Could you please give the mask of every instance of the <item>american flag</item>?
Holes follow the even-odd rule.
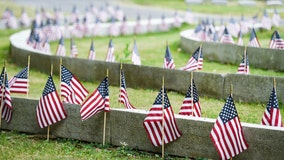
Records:
[[[63,105],[57,92],[55,86],[52,76],[50,75],[45,86],[44,90],[42,94],[42,97],[40,98],[38,106],[36,108],[36,115],[39,126],[42,128],[49,126],[58,122],[66,118],[68,116],[67,115],[64,109]]]
[[[86,120],[95,114],[98,113],[103,110],[106,112],[110,111],[109,94],[108,85],[109,87],[108,78],[107,76],[100,84],[96,90],[83,102],[80,112],[82,121],[83,120]]]
[[[88,94],[89,93],[87,90],[80,82],[67,68],[62,65],[61,66],[61,96],[65,97],[64,98],[64,102],[75,104],[81,104]]]
[[[163,89],[162,87],[154,103],[147,116],[144,120],[143,125],[148,135],[148,137],[153,145],[157,147],[171,142],[175,140],[181,136],[183,134],[179,131],[175,118],[174,113],[167,95],[166,90]],[[164,105],[163,102],[163,97],[164,99]]]
[[[56,51],[56,55],[59,56],[65,56],[66,54],[66,49],[64,45],[64,41],[63,36],[62,36],[59,41],[59,43]]]
[[[273,34],[272,35],[269,46],[271,49],[284,49],[284,42],[282,38],[280,37],[279,33],[275,30]]]
[[[50,53],[50,45],[47,37],[45,41],[42,45],[42,49],[40,50],[47,52],[45,53]]]
[[[238,69],[237,73],[240,74],[249,74],[250,72],[249,68],[249,64],[248,55],[246,49],[245,49],[241,62],[238,68]]]
[[[262,28],[269,30],[271,30],[272,24],[271,20],[266,11],[267,10],[264,10],[262,20],[261,18],[261,22]]]
[[[201,117],[201,109],[199,100],[199,96],[197,90],[197,89],[193,80],[192,79],[192,83],[189,87],[180,110],[179,114],[182,115],[192,116],[197,117]]]
[[[0,118],[3,118],[7,123],[10,122],[10,121],[12,117],[12,100],[10,94],[10,90],[8,84],[8,80],[6,69],[4,66],[3,69],[1,73],[0,82],[1,91],[0,96],[0,101],[1,107],[0,107],[2,110],[2,114]]]
[[[280,110],[278,105],[278,101],[275,88],[273,87],[268,103],[263,116],[261,123],[263,125],[272,126],[283,127],[282,119],[281,117]]]
[[[231,95],[227,98],[226,102],[217,119],[212,130],[211,129],[210,137],[220,157],[220,159],[229,159],[237,155],[248,148],[248,145],[243,134],[242,128],[234,102],[232,97]]]
[[[126,89],[126,82],[123,70],[121,68],[121,84],[120,88],[119,99],[118,101],[123,104],[124,104],[125,108],[128,109],[135,109],[135,107],[130,103]]]
[[[281,26],[280,25],[281,19],[280,15],[279,15],[277,10],[276,9],[275,7],[274,12],[272,19],[272,24],[277,27]]]
[[[243,46],[244,44],[243,39],[243,35],[241,29],[238,35],[238,45]]]
[[[200,60],[202,52],[201,49],[201,47],[198,47],[195,52],[194,52],[192,56],[189,60],[185,66],[180,68],[181,70],[190,71],[199,70],[197,69],[202,68],[203,62],[203,58],[201,59]]]
[[[254,28],[252,28],[250,36],[250,38],[248,46],[251,47],[256,47],[260,48],[260,43],[259,42]]]
[[[225,27],[222,37],[220,39],[220,43],[234,44],[235,43],[231,35],[228,31],[227,27]]]
[[[164,60],[164,68],[169,69],[175,69],[174,59],[172,57],[169,46],[167,44],[166,48]]]
[[[10,93],[14,93],[27,94],[29,90],[29,86],[28,71],[28,66],[26,66],[26,67],[22,69],[19,73],[9,80],[8,85],[9,83]]]
[[[22,12],[20,17],[19,20],[22,27],[26,27],[30,26],[31,22],[30,23],[30,19],[28,15],[25,10],[26,9],[22,9]]]
[[[134,41],[132,53],[132,60],[133,64],[137,65],[141,65],[141,61],[140,56],[138,51],[138,47],[137,46],[136,41]]]
[[[114,49],[113,43],[111,38],[111,40],[110,39],[109,44],[107,52],[106,61],[109,62],[115,62]]]
[[[73,39],[71,39],[71,44],[70,48],[71,52],[71,57],[77,57],[78,56],[78,52],[77,47]]]
[[[96,55],[93,41],[92,40],[91,44],[88,57],[89,60],[95,60]]]

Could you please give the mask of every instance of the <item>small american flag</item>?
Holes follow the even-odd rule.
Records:
[[[66,118],[67,116],[62,103],[60,100],[60,98],[56,90],[54,82],[51,75],[50,75],[45,86],[44,90],[42,94],[42,97],[40,98],[38,106],[36,108],[36,115],[38,123],[41,129],[42,128],[43,128],[56,123]]]
[[[71,52],[71,57],[77,57],[78,55],[78,50],[76,45],[73,39],[71,39],[71,44],[70,48]]]
[[[96,55],[93,41],[92,40],[91,44],[88,57],[89,60],[95,60]]]
[[[274,12],[272,19],[272,25],[277,26],[275,27],[279,27],[280,26],[281,18],[279,14],[278,13],[277,9],[275,7]]]
[[[262,19],[261,20],[261,24],[262,26],[261,27],[268,30],[271,30],[272,24],[270,17],[268,15],[266,10],[264,10]]]
[[[191,58],[189,60],[185,66],[180,68],[181,70],[190,71],[199,70],[197,69],[202,67],[199,65],[203,64],[203,63],[201,63],[201,59],[199,62],[199,60],[201,53],[201,47],[198,47],[194,53],[193,53]],[[204,61],[203,60],[202,58],[202,62]]]
[[[240,74],[249,74],[250,72],[249,68],[249,64],[248,55],[246,49],[245,49],[241,62],[238,68],[238,69],[237,73]]]
[[[8,83],[9,83],[10,93],[14,93],[27,94],[29,89],[29,85],[28,72],[28,66],[27,66],[23,69],[16,75],[12,78],[10,79]]]
[[[163,94],[163,89],[162,87],[154,103],[147,116],[144,120],[143,125],[145,129],[152,144],[157,147],[171,142],[175,140],[181,136],[183,134],[179,131],[175,118],[174,114],[165,89]],[[163,102],[163,96],[164,98],[164,105]],[[163,132],[164,134],[164,139],[163,136]],[[163,127],[164,125],[164,129],[163,131]]]
[[[120,88],[119,99],[118,101],[123,104],[124,104],[125,108],[128,109],[135,109],[135,107],[130,103],[126,89],[126,82],[123,70],[121,68],[121,84]]]
[[[4,66],[3,69],[1,73],[0,82],[1,87],[0,100],[1,107],[0,108],[2,108],[2,114],[0,118],[3,118],[8,124],[12,118],[12,100],[10,94],[10,90],[8,84],[6,68]]]
[[[260,48],[260,43],[259,42],[254,28],[252,28],[250,36],[250,38],[248,46],[251,47],[256,47]]]
[[[141,61],[140,56],[138,51],[138,47],[137,46],[136,41],[134,41],[132,53],[132,60],[133,64],[137,65],[141,65]]]
[[[197,89],[193,80],[192,79],[192,83],[189,87],[180,110],[179,114],[182,115],[192,116],[197,117],[201,117],[201,109],[199,100],[199,96],[197,90]]]
[[[61,66],[61,96],[65,97],[64,98],[64,102],[75,104],[81,104],[88,94],[89,93],[87,90],[80,82],[67,68],[62,65]]]
[[[269,46],[271,49],[284,49],[284,42],[282,38],[280,37],[279,33],[275,30],[273,34],[272,35]]]
[[[65,56],[66,54],[66,49],[64,45],[64,41],[63,36],[62,36],[59,41],[59,43],[56,51],[56,55],[59,56]]]
[[[164,60],[164,68],[169,69],[175,69],[174,59],[172,57],[169,46],[167,44],[166,48]]]
[[[226,102],[217,119],[212,130],[211,129],[210,137],[220,157],[220,159],[229,159],[237,155],[248,148],[248,145],[243,134],[242,128],[234,102],[232,97],[231,95],[227,98]]]
[[[96,114],[103,110],[106,112],[110,111],[109,98],[109,92],[108,88],[109,84],[108,81],[108,77],[106,77],[100,84],[96,90],[83,102],[80,112],[82,121],[83,120],[86,120],[95,114]]]
[[[114,49],[113,43],[111,38],[111,40],[110,39],[107,52],[106,61],[109,62],[115,62]]]
[[[244,44],[243,39],[243,35],[241,29],[238,35],[238,45],[243,46]]]
[[[220,43],[234,44],[235,43],[231,35],[231,33],[230,35],[226,26],[223,33],[223,34],[220,40]]]
[[[275,88],[273,87],[268,103],[263,116],[261,123],[263,125],[272,126],[283,127],[282,119],[281,117],[280,110],[278,106],[278,101]]]

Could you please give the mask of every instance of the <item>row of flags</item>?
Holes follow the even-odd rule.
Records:
[[[80,112],[82,121],[86,120],[96,114],[102,111],[106,112],[110,112],[109,89],[108,74],[102,81],[96,89],[90,94],[75,76],[65,66],[61,65],[61,80],[60,84],[61,88],[61,96],[57,93],[51,73],[49,76],[38,104],[36,108],[36,115],[38,123],[41,128],[47,127],[62,120],[67,118],[67,114],[64,109],[62,102],[81,105]],[[235,156],[248,148],[248,145],[243,135],[242,127],[238,115],[233,99],[232,94],[230,94],[213,127],[210,133],[210,137],[215,147],[219,154],[221,159],[227,159]],[[164,85],[159,92],[143,123],[145,129],[152,144],[157,147],[172,142],[182,136],[181,132],[178,128],[169,98]],[[9,122],[12,117],[12,102],[10,93],[28,93],[28,68],[26,67],[15,76],[8,81],[7,72],[4,66],[0,77],[1,91],[1,114],[3,119]],[[191,77],[190,85],[183,101],[179,114],[188,116],[201,117],[201,104],[200,106],[198,91],[193,79]],[[271,94],[261,122],[264,125],[283,127],[280,111],[276,94],[275,82]],[[121,75],[120,79],[121,83],[118,101],[124,105],[126,109],[135,109],[135,107],[130,103],[126,89],[125,76],[121,65]]]

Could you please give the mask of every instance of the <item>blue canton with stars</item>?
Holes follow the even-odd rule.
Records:
[[[109,96],[108,85],[109,87],[108,81],[108,77],[106,77],[101,83],[97,89],[104,99],[106,96]]]
[[[121,87],[125,89],[126,89],[126,85],[125,78],[123,70],[121,70]]]
[[[157,97],[156,96],[156,101],[155,99],[154,105],[161,105],[163,100],[162,97],[163,88],[162,87]],[[165,109],[171,106],[170,102],[167,95],[166,90],[164,90],[164,109]]]
[[[276,108],[278,108],[278,100],[276,94],[275,89],[273,86],[272,92],[270,96],[269,101],[267,105],[267,109],[269,113],[271,109],[271,107]]]
[[[172,58],[170,51],[169,46],[166,47],[165,57],[167,62],[169,62],[173,59]]]
[[[199,101],[199,96],[197,92],[197,89],[195,85],[194,81],[192,81],[193,89],[193,102],[195,103]],[[188,98],[191,98],[192,97],[191,94],[191,87],[190,85],[186,94],[187,99]]]
[[[70,82],[73,76],[72,74],[67,68],[62,65],[61,67],[62,73],[62,77],[61,81],[69,85],[70,87]]]
[[[199,51],[200,51],[200,47],[199,46],[193,54],[192,57],[197,61],[198,61]]]
[[[28,77],[28,67],[26,66],[25,68],[18,73],[15,77],[18,78],[23,78],[27,79]]]
[[[51,93],[56,91],[56,90],[51,74],[48,78],[47,83],[46,84],[42,95],[45,96]]]
[[[219,116],[223,122],[224,123],[226,123],[231,120],[238,116],[238,114],[234,104],[233,98],[230,96],[232,95],[230,95],[227,100],[224,106],[219,115]]]

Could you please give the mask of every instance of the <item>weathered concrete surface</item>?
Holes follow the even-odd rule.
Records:
[[[244,52],[245,46],[241,46],[233,44],[226,44],[210,42],[201,42],[195,37],[191,36],[194,31],[192,30],[185,30],[180,33],[180,40],[181,48],[185,51],[191,54],[196,50],[198,46],[202,44],[204,59],[221,63],[228,64],[234,64],[238,66],[240,63]],[[284,50],[271,49],[267,48],[263,48],[247,47],[247,52],[250,66],[256,68],[265,69],[269,69],[277,71],[284,71],[284,64],[282,63],[284,60]]]
[[[215,122],[215,119],[188,117],[187,116],[175,115],[178,127],[182,134],[180,138],[173,142],[165,145],[165,153],[171,155],[200,158],[220,159],[209,136],[212,128]],[[143,126],[143,122],[147,114],[147,111],[141,110],[137,110],[115,109],[111,108],[111,111],[106,114],[106,143],[117,146],[121,146],[127,144],[128,147],[157,153],[161,153],[161,147],[154,147],[150,142]],[[255,159],[262,160],[273,159],[278,160],[283,159],[284,153],[284,128],[272,127],[246,123],[242,123],[244,135],[249,145],[248,149],[232,159],[238,160],[249,159]],[[50,131],[52,136],[76,139],[91,142],[102,143],[103,135],[103,125],[104,113],[101,112],[85,121],[81,121],[81,117],[79,113],[80,106],[76,105],[64,104],[64,107],[68,115],[66,119],[61,121],[56,124],[52,125]],[[46,128],[41,130],[37,124],[35,108],[38,103],[38,100],[15,98],[13,98],[13,117],[10,123],[8,124],[2,120],[2,129],[18,131],[39,134],[47,134]]]

